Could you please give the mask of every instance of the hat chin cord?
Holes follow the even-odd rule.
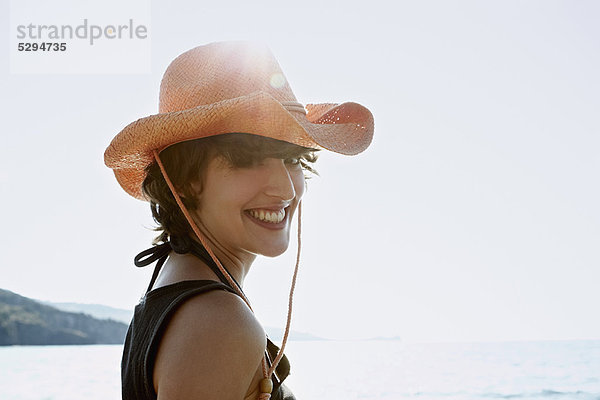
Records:
[[[284,350],[288,339],[291,322],[293,302],[293,296],[295,288],[300,259],[301,247],[301,212],[302,208],[300,200],[298,207],[297,248],[296,261],[289,295],[287,319],[284,335],[282,341],[281,347],[270,368],[267,365],[266,353],[262,360],[263,378],[259,385],[260,392],[257,400],[270,400],[273,384],[271,377],[284,354]],[[219,269],[226,278],[230,285],[244,301],[252,312],[254,312],[248,299],[235,282],[229,273],[223,266],[211,249],[206,238],[201,232],[193,220],[168,176],[157,151],[153,149],[153,154],[162,174],[178,205],[192,229]]]

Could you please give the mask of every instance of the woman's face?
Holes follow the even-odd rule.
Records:
[[[239,168],[233,168],[222,157],[215,157],[208,163],[198,199],[198,205],[195,216],[218,244],[234,254],[241,252],[273,257],[281,254],[288,248],[292,217],[304,193],[305,185],[304,174],[298,160],[284,160],[276,158],[266,158],[255,166]]]

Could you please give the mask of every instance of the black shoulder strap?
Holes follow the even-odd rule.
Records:
[[[134,264],[138,267],[144,267],[153,263],[158,260],[156,265],[149,285],[147,289],[147,293],[151,290],[158,276],[160,271],[170,252],[171,248],[169,241],[160,245],[156,245],[139,253],[139,254],[134,257]]]

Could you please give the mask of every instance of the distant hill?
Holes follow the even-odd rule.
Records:
[[[65,311],[83,313],[102,319],[108,318],[128,324],[131,320],[133,314],[133,310],[120,309],[102,305],[94,304],[72,303],[58,303],[44,302],[44,303],[61,310]],[[305,333],[292,330],[290,332],[289,339],[299,341],[316,341],[327,340],[309,333]],[[283,330],[284,329],[266,326],[265,329],[271,339],[277,341],[281,341],[283,336]]]
[[[378,337],[377,337],[365,339],[367,341],[403,341],[404,339],[400,336],[386,337],[388,336],[380,336]]]
[[[133,310],[122,309],[96,304],[86,304],[69,302],[67,303],[42,302],[42,303],[63,311],[88,314],[98,319],[111,319],[129,324],[133,315]]]
[[[290,330],[289,336],[289,340],[298,341],[318,341],[329,340],[307,333]],[[265,326],[267,327],[264,328],[270,338],[275,341],[279,342],[283,339],[284,329]]]
[[[0,289],[0,345],[62,345],[85,344],[123,344],[128,325],[111,319],[99,320],[87,314],[61,311],[55,308],[16,294],[7,290]]]

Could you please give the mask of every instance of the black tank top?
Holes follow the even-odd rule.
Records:
[[[178,307],[191,298],[213,290],[224,290],[235,294],[235,290],[228,285],[224,277],[206,251],[202,246],[191,240],[174,238],[169,242],[149,249],[137,255],[135,259],[136,266],[143,266],[158,261],[147,292],[135,309],[134,315],[129,327],[125,341],[121,369],[123,400],[157,400],[152,377],[159,343],[171,318]],[[162,266],[171,250],[181,254],[189,252],[202,259],[217,275],[221,281],[201,280],[184,281],[151,290]],[[288,359],[284,355],[272,378],[273,384],[272,400],[296,400],[293,395],[286,386],[282,383],[289,374],[290,366]],[[268,337],[266,353],[269,366],[279,350]]]

